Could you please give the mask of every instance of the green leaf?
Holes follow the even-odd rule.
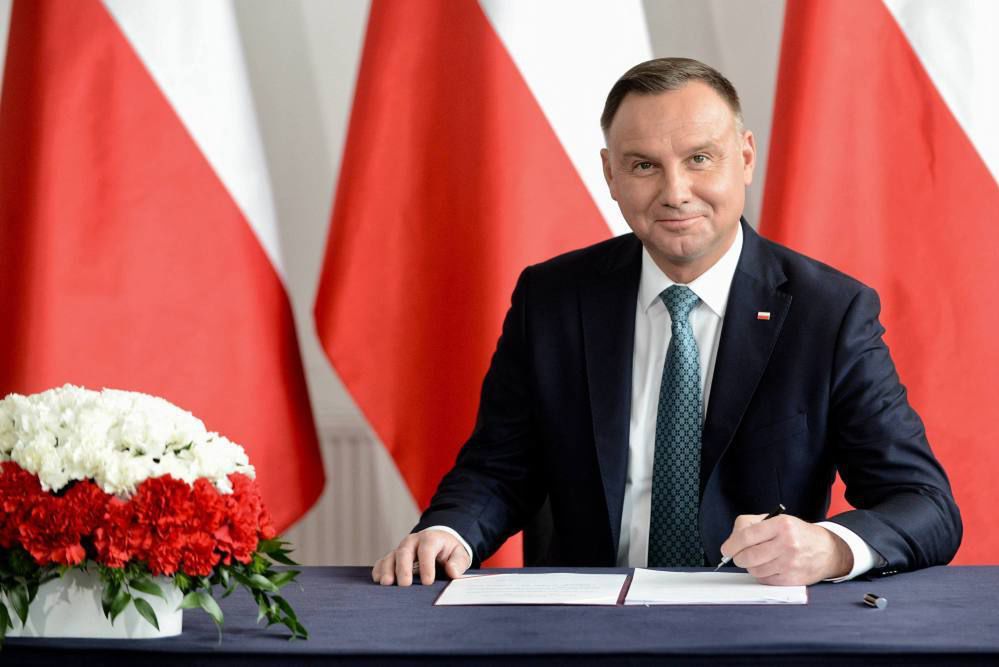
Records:
[[[190,578],[186,575],[181,572],[174,573],[174,584],[177,588],[183,592],[187,592],[190,590],[191,586]]]
[[[1,599],[0,601],[0,644],[5,637],[7,630],[13,628],[13,624],[6,605]]]
[[[111,618],[111,611],[114,599],[116,598],[120,590],[120,584],[116,581],[113,580],[105,583],[102,593],[102,609],[106,617]]]
[[[135,579],[144,578],[147,571],[139,562],[133,560],[126,564],[124,571],[125,579],[130,581]]]
[[[8,597],[12,604],[15,612],[23,625],[27,622],[29,603],[27,587],[20,585],[13,588],[8,591]]]
[[[129,586],[141,592],[159,597],[165,600],[167,599],[161,587],[150,578],[142,578],[129,581]]]
[[[13,573],[18,576],[26,576],[32,573],[37,567],[32,557],[23,548],[11,549],[9,557],[10,566]]]
[[[300,623],[294,610],[288,602],[282,596],[275,596],[274,600],[284,614],[284,618],[280,621],[293,632],[291,639],[299,638],[304,639],[308,639],[308,630]]]
[[[120,588],[112,601],[110,611],[110,619],[113,625],[115,619],[120,615],[132,600],[132,597],[127,590],[123,588]]]
[[[277,595],[273,597],[273,600],[282,611],[288,616],[294,618],[298,618],[290,604],[281,596]]]
[[[220,627],[223,622],[223,613],[217,602],[213,599],[211,595],[203,591],[197,593],[199,604],[212,618]]]
[[[271,614],[271,601],[267,599],[266,595],[261,594],[259,598],[257,598],[257,624]]]
[[[278,586],[266,577],[261,574],[252,574],[249,578],[252,587],[261,590],[269,592],[278,592]]]
[[[266,557],[259,553],[254,553],[250,563],[248,564],[249,572],[257,574],[261,574],[267,571],[270,566],[270,562]]]
[[[282,623],[292,631],[292,635],[291,639],[299,638],[304,639],[308,639],[308,630],[295,618],[286,618]]]
[[[144,599],[137,597],[133,599],[133,603],[138,613],[159,631],[158,619],[151,605]]]
[[[258,543],[257,547],[257,551],[269,554],[282,548],[287,543],[278,539],[272,539],[270,540],[263,540]]]
[[[254,590],[254,585],[247,576],[238,570],[233,570],[232,575],[236,580],[240,584],[251,590]]]
[[[269,558],[276,562],[286,565],[292,566],[299,565],[285,554],[288,552],[281,550],[283,551],[279,551],[267,554]]]
[[[270,611],[270,603],[268,599],[265,595],[261,594],[257,599],[258,605],[258,615],[256,621],[258,623],[268,615]]]
[[[192,591],[184,596],[178,608],[179,609],[187,609],[200,607],[200,602],[198,596],[198,592]]]
[[[197,594],[200,606],[213,618],[218,630],[218,641],[220,645],[222,641],[223,615],[222,610],[209,593],[200,590]]]
[[[219,573],[222,585],[227,589],[231,588],[230,587],[230,571],[228,567],[223,565],[219,567],[218,571]]]
[[[279,588],[282,587],[295,580],[300,573],[300,571],[290,570],[271,574],[268,578],[273,584]]]

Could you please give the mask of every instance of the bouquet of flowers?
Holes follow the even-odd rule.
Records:
[[[40,585],[74,568],[95,569],[103,586],[102,609],[111,622],[130,605],[155,628],[160,626],[151,605],[133,592],[165,597],[153,576],[168,576],[184,596],[180,608],[200,607],[214,619],[221,635],[223,615],[213,595],[217,587],[224,597],[240,586],[250,591],[259,607],[259,619],[285,625],[295,638],[308,635],[279,589],[296,579],[297,570],[274,570],[275,563],[293,565],[284,542],[276,539],[271,520],[262,502],[247,455],[240,446],[207,429],[200,420],[163,399],[139,393],[104,389],[101,393],[68,385],[30,396],[12,394],[0,401],[0,642],[13,624],[4,596],[23,624]]]

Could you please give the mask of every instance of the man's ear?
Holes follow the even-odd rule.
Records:
[[[602,163],[604,177],[609,189],[612,199],[617,201],[616,193],[612,170],[609,153],[608,149],[604,148],[600,152]]]
[[[741,153],[744,163],[744,182],[747,187],[751,184],[756,162],[756,154],[755,137],[751,131],[746,130],[743,134],[742,138]]]

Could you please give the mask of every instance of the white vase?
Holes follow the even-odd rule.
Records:
[[[30,606],[27,622],[22,626],[9,601],[0,596],[0,603],[6,603],[14,625],[7,633],[7,637],[56,637],[138,639],[174,636],[181,634],[183,610],[177,609],[183,596],[168,578],[156,578],[167,600],[132,590],[133,597],[138,596],[149,602],[156,614],[159,625],[159,631],[141,616],[132,603],[111,623],[101,610],[102,587],[96,573],[69,570],[64,576],[43,584]]]

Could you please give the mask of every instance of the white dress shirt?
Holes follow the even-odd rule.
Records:
[[[658,295],[675,283],[659,269],[647,251],[643,248],[641,274],[636,306],[628,467],[617,561],[619,567],[645,567],[647,563],[648,537],[651,507],[651,482],[654,454],[654,443],[661,379],[671,335],[671,320],[667,309]],[[688,317],[698,347],[703,411],[707,411],[715,362],[729,293],[743,245],[743,232],[739,225],[736,238],[727,252],[713,266],[687,285],[700,299]],[[845,541],[853,554],[854,566],[849,574],[835,581],[851,579],[871,569],[880,558],[859,536],[845,527],[829,522],[819,522]],[[471,557],[471,547],[453,530],[444,526],[434,526],[425,530],[442,529],[458,537]]]

